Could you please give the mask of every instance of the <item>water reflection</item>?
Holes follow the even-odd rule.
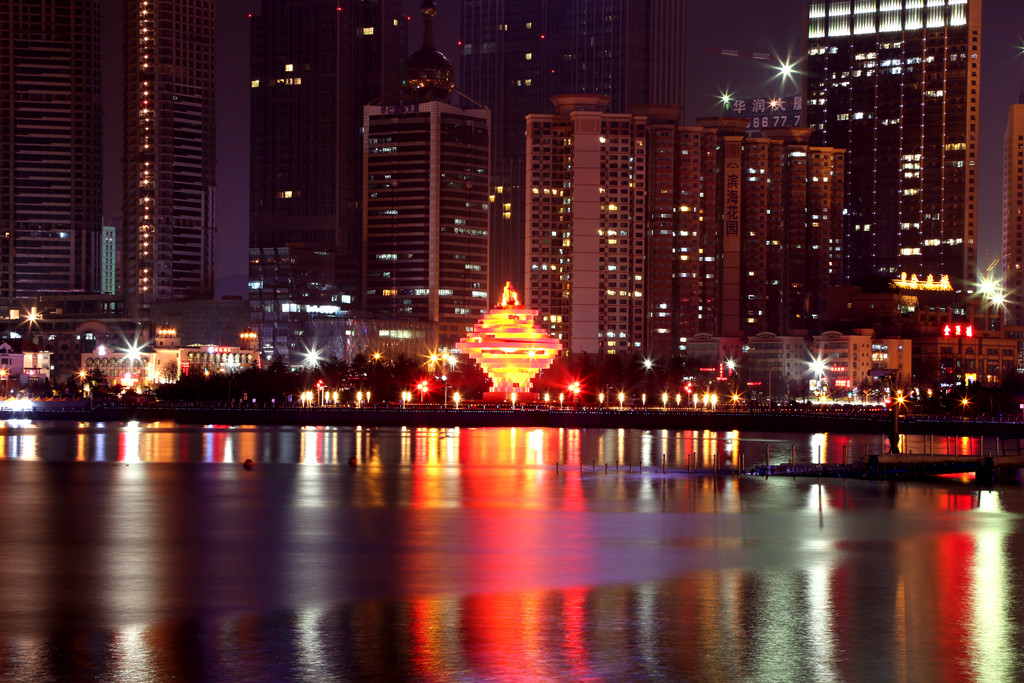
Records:
[[[686,475],[686,463],[732,459],[766,447],[827,459],[868,442],[852,435],[780,436],[631,430],[196,428],[162,425],[6,426],[0,438],[0,680],[390,680],[1020,680],[1024,589],[1023,495],[1019,486],[986,490],[960,485]],[[237,464],[248,457],[259,463],[250,471]]]
[[[767,462],[830,463],[847,462],[888,450],[886,438],[876,435],[812,434],[779,434],[674,430],[498,428],[484,429],[434,428],[293,427],[221,426],[185,427],[171,423],[66,424],[12,420],[0,422],[0,459],[76,460],[122,462],[187,462],[238,463],[246,461],[303,464],[345,464],[354,456],[357,463],[368,463],[377,458],[404,464],[478,465],[544,467],[560,464],[574,467],[667,468],[690,471],[727,470]],[[903,451],[970,456],[995,453],[1001,447],[994,438],[902,436]],[[45,433],[45,448],[40,447],[39,434]]]

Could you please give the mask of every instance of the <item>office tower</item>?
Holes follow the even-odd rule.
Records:
[[[10,0],[0,11],[0,116],[4,119],[0,127],[0,300],[14,306],[13,299],[62,292],[96,293],[100,287],[99,268],[101,222],[101,167],[99,3],[94,0]]]
[[[363,106],[398,85],[405,42],[406,21],[399,18],[399,0],[345,3],[321,0],[263,0],[261,14],[251,18],[250,271],[249,295],[254,324],[266,352],[288,358],[314,346],[324,346],[337,332],[343,316],[359,306],[361,252],[362,140]],[[306,280],[304,265],[282,280],[281,265],[292,261],[289,252],[317,254],[310,266],[319,275]]]
[[[812,0],[809,5],[807,55],[808,122],[820,132],[820,144],[848,150],[845,235],[846,277],[851,283],[868,276],[898,277],[900,273],[949,275],[957,289],[973,289],[976,273],[977,177],[979,112],[981,0]]]
[[[425,328],[414,323],[426,323],[425,348],[452,348],[487,311],[488,239],[488,193],[490,112],[461,95],[464,105],[452,104],[453,70],[445,57],[433,47],[434,3],[426,0],[421,11],[425,19],[423,47],[407,59],[402,89],[393,100],[364,107],[364,288],[367,313],[372,317],[410,321],[410,330]]]
[[[582,0],[570,3],[547,0],[480,0],[463,4],[460,71],[463,88],[492,111],[492,187],[495,197],[492,210],[491,291],[493,300],[507,279],[516,283],[524,271],[525,205],[527,198],[524,193],[526,115],[549,111],[551,96],[563,94],[591,94],[609,97],[608,112],[627,112],[631,106],[647,104],[683,106],[685,0],[628,0],[612,3],[596,0]]]
[[[1002,253],[1003,287],[1008,296],[1006,307],[1007,323],[1015,325],[1024,325],[1024,103],[1011,105],[1004,140],[1003,224],[1002,229]]]
[[[150,304],[161,301],[211,298],[214,290],[213,255],[215,232],[214,0],[183,0],[167,3],[150,0],[126,0],[124,25],[125,101],[123,236],[124,288],[128,315],[146,321]]]
[[[526,282],[525,304],[540,311],[538,324],[561,341],[568,354],[641,351],[644,345],[644,294],[648,283],[644,277],[646,208],[645,173],[648,156],[645,138],[646,117],[607,112],[609,98],[601,95],[564,95],[551,98],[557,111],[553,114],[532,114],[527,117],[526,198],[528,264],[523,275]]]

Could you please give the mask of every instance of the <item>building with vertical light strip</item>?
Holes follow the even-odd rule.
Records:
[[[451,349],[488,310],[488,182],[490,151],[490,112],[456,91],[463,104],[454,103],[454,75],[450,63],[433,45],[432,21],[437,9],[430,0],[425,0],[421,11],[425,20],[424,45],[407,60],[402,88],[394,98],[364,107],[363,288],[366,312],[372,319],[408,322],[406,329],[390,330],[394,334],[421,335],[420,350]]]
[[[315,348],[340,357],[346,317],[361,306],[362,224],[362,143],[363,106],[397,86],[405,50],[406,18],[399,19],[399,0],[339,3],[332,0],[263,0],[260,13],[251,17],[250,136],[249,298],[253,327],[258,333],[265,355],[296,361]]]
[[[214,0],[183,0],[167,3],[150,0],[127,0],[125,7],[125,111],[123,232],[124,288],[128,316],[147,321],[149,308],[154,302],[210,298],[213,294],[213,255],[215,231]]]
[[[492,185],[496,198],[492,210],[492,294],[497,294],[506,280],[516,282],[525,268],[522,246],[529,217],[523,209],[529,198],[524,194],[523,179],[528,171],[524,141],[526,115],[549,112],[551,96],[572,93],[608,96],[608,112],[625,113],[633,106],[650,104],[682,106],[685,59],[685,0],[579,0],[569,3],[546,0],[490,0],[463,3],[460,39],[460,81],[464,89],[493,112]]]
[[[94,0],[75,2],[67,0],[8,0],[0,11],[0,102],[0,258],[0,299],[11,308],[18,308],[17,298],[61,293],[98,293],[100,284],[101,200],[100,45],[99,3]]]
[[[1024,326],[1024,103],[1011,105],[1004,140],[1003,226],[1002,233],[1002,251],[1003,287],[1007,294],[1006,309],[1007,324]],[[1022,88],[1022,100],[1024,100],[1024,88]]]
[[[950,276],[956,289],[973,290],[977,271],[976,250],[981,18],[981,0],[813,0],[809,3],[807,53],[807,120],[821,135],[815,142],[848,151],[847,168],[845,238],[845,276],[849,283],[871,276],[898,277],[901,272]]]

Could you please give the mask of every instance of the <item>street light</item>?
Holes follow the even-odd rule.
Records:
[[[428,390],[428,384],[425,380],[418,383],[417,387],[421,394],[421,403],[425,403],[425,395]]]
[[[813,359],[810,363],[810,369],[815,377],[815,391],[820,398],[824,393],[822,386],[822,378],[824,377],[826,370],[826,365],[824,360],[820,356]]]
[[[625,396],[624,392],[619,391],[618,398],[620,410],[623,408],[623,404]]]

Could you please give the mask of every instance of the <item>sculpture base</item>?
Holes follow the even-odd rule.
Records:
[[[512,392],[483,392],[483,401],[489,403],[512,403]],[[535,403],[540,401],[540,395],[536,392],[515,392],[515,403]]]

